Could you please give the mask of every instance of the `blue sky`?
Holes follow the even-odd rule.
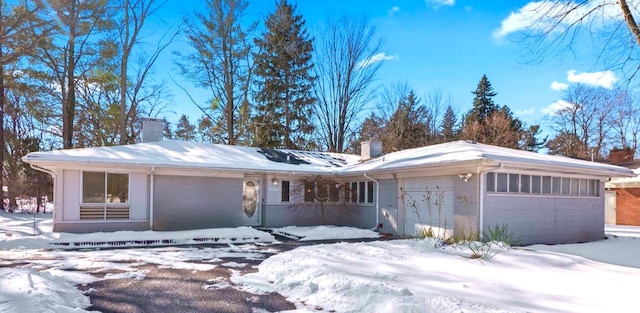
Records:
[[[460,114],[470,109],[473,97],[471,93],[476,87],[482,75],[486,74],[498,94],[494,99],[497,104],[509,106],[516,116],[528,124],[545,124],[553,108],[561,107],[562,89],[571,84],[581,83],[610,86],[619,79],[617,73],[598,67],[593,52],[556,58],[551,58],[542,63],[532,64],[523,44],[509,40],[511,34],[520,29],[520,24],[532,16],[525,11],[532,4],[528,1],[412,0],[374,1],[352,0],[330,0],[318,1],[302,0],[297,3],[299,12],[305,17],[309,34],[313,34],[329,16],[351,16],[368,18],[382,39],[384,56],[376,85],[383,87],[405,82],[420,97],[425,98],[437,91],[450,98],[454,107]],[[166,6],[158,13],[165,21],[165,25],[176,25],[183,14],[205,8],[201,1],[169,0]],[[167,82],[175,95],[174,114],[167,114],[168,120],[176,120],[183,113],[188,114],[193,124],[201,115],[180,89]],[[177,71],[165,70],[174,67],[171,63],[174,56],[167,53],[161,61],[162,73],[168,73],[183,84],[200,104],[206,103],[209,95],[181,79]],[[255,0],[250,2],[247,12],[248,21],[258,20],[263,21],[275,8],[275,0]],[[177,42],[171,50],[179,50],[185,42]]]

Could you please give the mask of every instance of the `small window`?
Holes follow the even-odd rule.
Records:
[[[367,184],[367,203],[373,203],[374,201],[374,185],[372,181],[368,181]]]
[[[495,192],[495,173],[491,172],[487,173],[486,174],[486,191],[489,192]]]
[[[567,177],[563,177],[565,178],[562,178],[562,183],[561,188],[562,192],[560,192],[564,195],[570,195],[571,179]]]
[[[286,181],[285,180],[281,181],[281,201],[284,202],[289,202],[290,200],[290,181]]]
[[[519,176],[518,174],[509,174],[509,192],[512,193],[518,193],[520,185]]]
[[[317,189],[316,193],[317,197],[318,200],[323,202],[328,200],[328,195],[329,197],[328,191],[329,183],[325,181],[321,181],[317,183]]]
[[[304,182],[305,186],[304,201],[307,202],[314,202],[315,198],[315,183],[313,182]]]
[[[551,194],[552,186],[552,177],[550,176],[543,176],[542,179],[542,194]]]
[[[600,182],[597,180],[590,180],[590,186],[589,191],[591,196],[599,197],[600,189]]]
[[[83,172],[83,203],[105,203],[105,172]]]
[[[527,194],[531,192],[531,176],[529,175],[521,175],[520,178],[521,182],[520,191],[522,193],[527,193]]]
[[[531,176],[531,192],[534,194],[541,194],[541,176],[533,175],[535,176]]]
[[[558,195],[556,194],[560,194],[561,188],[561,179],[558,177],[553,177],[552,180],[552,193]]]
[[[329,183],[329,198],[331,202],[338,202],[339,200],[339,194],[341,186],[339,183]]]
[[[589,180],[585,179],[580,179],[580,187],[579,194],[582,196],[588,196],[589,194],[588,189],[589,191]]]
[[[571,195],[575,195],[575,196],[579,195],[579,179],[575,178],[572,178],[571,181]]]
[[[359,182],[358,185],[358,202],[361,203],[365,203],[366,199],[366,195],[365,182]]]
[[[357,203],[358,201],[358,183],[356,182],[352,182],[351,185],[350,194],[351,192],[351,202],[353,203]]]
[[[505,173],[498,173],[497,176],[497,192],[507,192],[507,185],[508,187],[507,180],[507,174]]]

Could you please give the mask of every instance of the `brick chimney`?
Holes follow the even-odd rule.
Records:
[[[361,143],[361,157],[360,161],[366,161],[371,159],[382,155],[382,142],[380,141],[375,140],[371,140],[369,141],[365,141]]]
[[[626,148],[618,149],[612,149],[610,152],[608,160],[612,163],[615,164],[620,164],[631,163],[634,161],[634,157],[635,151],[628,147],[624,147]]]
[[[163,120],[158,118],[152,118],[148,117],[146,118],[142,118],[142,132],[141,139],[143,143],[159,141],[163,141]]]

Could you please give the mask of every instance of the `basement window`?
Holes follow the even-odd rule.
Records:
[[[80,219],[95,220],[120,219],[129,219],[130,215],[129,198],[129,175],[122,173],[90,172],[83,172],[82,179],[82,199],[80,207]]]

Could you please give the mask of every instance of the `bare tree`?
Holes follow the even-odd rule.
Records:
[[[521,31],[515,38],[524,42],[528,50],[527,56],[532,57],[532,61],[542,60],[549,56],[556,56],[568,53],[574,55],[582,53],[585,46],[584,36],[590,37],[593,48],[599,62],[612,69],[619,69],[627,74],[630,82],[640,69],[640,59],[637,52],[640,47],[640,30],[636,21],[637,9],[636,5],[626,0],[583,0],[579,1],[563,0],[544,0],[536,2],[529,3],[516,14],[512,14],[513,21],[508,21],[509,26],[518,24],[517,29]],[[505,33],[514,31],[510,30]]]
[[[552,118],[552,128],[563,138],[572,138],[571,142],[579,141],[579,149],[574,144],[569,151],[554,151],[558,154],[564,154],[569,156],[586,158],[593,154],[597,158],[603,158],[606,154],[605,150],[612,128],[615,123],[614,115],[616,104],[615,92],[602,88],[577,85],[567,90],[564,100],[565,107],[555,112]],[[551,146],[558,143],[550,142]],[[564,139],[563,142],[570,142]]]
[[[128,70],[129,60],[134,47],[138,43],[141,30],[149,16],[154,14],[165,2],[161,2],[154,0],[121,0],[121,11],[123,14],[120,24],[119,33],[121,54],[120,59],[120,75],[119,79],[120,91],[120,97],[119,101],[120,105],[119,116],[119,144],[125,144],[129,142],[128,138],[130,138],[127,133],[127,123],[129,115],[127,111],[127,107],[128,77]],[[166,44],[162,49],[158,47],[154,56],[150,59],[148,68],[154,63],[158,52],[165,48]],[[130,107],[134,108],[133,103]],[[141,79],[144,80],[144,75]]]
[[[331,19],[316,40],[315,63],[315,73],[318,78],[314,87],[316,98],[316,112],[325,146],[330,152],[342,152],[346,149],[347,139],[354,133],[353,124],[357,119],[363,108],[371,99],[373,94],[372,86],[376,74],[381,64],[380,60],[382,43],[376,37],[375,28],[369,25],[368,20],[345,17],[338,20]]]
[[[249,99],[250,88],[252,79],[251,45],[248,37],[256,27],[255,22],[248,26],[244,23],[243,19],[248,2],[244,0],[206,0],[207,12],[194,12],[193,18],[186,18],[188,44],[194,49],[191,53],[180,56],[184,59],[178,64],[182,74],[188,77],[198,86],[209,89],[212,97],[210,106],[200,107],[214,127],[208,128],[214,133],[210,135],[217,142],[233,145],[241,143],[249,144],[245,137],[249,121],[250,106]]]

